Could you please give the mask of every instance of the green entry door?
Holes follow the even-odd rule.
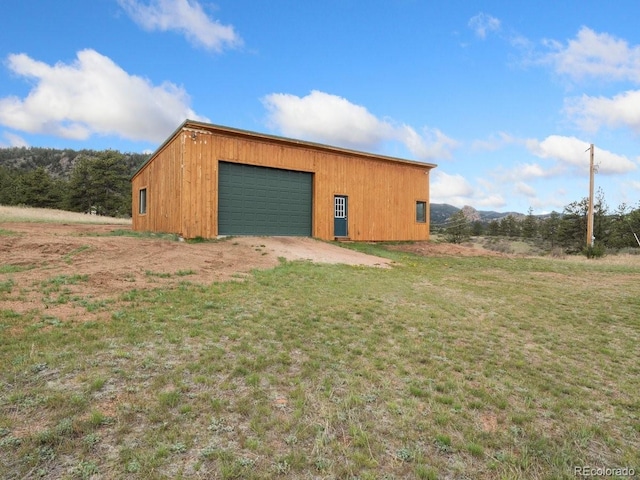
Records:
[[[334,237],[348,237],[348,196],[338,196],[334,196]]]
[[[220,235],[271,235],[294,236],[311,236],[312,214],[312,195],[313,173],[303,172],[225,162],[219,162],[218,200],[219,204],[218,231]]]

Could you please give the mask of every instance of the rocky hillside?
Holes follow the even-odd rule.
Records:
[[[44,168],[46,172],[54,178],[68,179],[74,167],[79,159],[83,157],[94,157],[102,153],[94,150],[83,150],[77,151],[70,149],[59,150],[59,149],[32,147],[13,147],[11,148],[0,148],[0,166],[9,169],[24,172],[35,170],[40,167]],[[128,170],[133,174],[150,156],[146,154],[132,153],[124,154]]]
[[[430,205],[431,217],[431,221],[432,225],[442,225],[453,215],[462,210],[464,213],[466,218],[472,222],[479,221],[483,223],[488,223],[494,220],[499,220],[510,215],[516,218],[523,218],[527,215],[521,213],[513,212],[479,211],[470,206],[465,206],[461,209],[457,207],[447,204],[432,204]]]

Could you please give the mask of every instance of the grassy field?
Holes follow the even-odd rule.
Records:
[[[352,245],[358,249],[395,259],[400,265],[389,269],[283,262],[275,270],[257,271],[245,281],[198,286],[185,282],[173,290],[133,290],[100,306],[105,320],[81,323],[63,321],[36,309],[24,315],[3,306],[0,312],[0,478],[138,478],[507,479],[573,479],[576,467],[640,469],[640,263],[636,257],[624,262],[467,257],[426,258],[387,250],[383,246]],[[0,272],[0,302],[11,287],[11,267]],[[75,281],[86,281],[80,271]]]

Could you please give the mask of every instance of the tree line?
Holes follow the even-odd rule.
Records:
[[[131,176],[147,159],[149,155],[135,154],[124,154],[114,150],[76,152],[68,150],[12,148],[14,149],[0,149],[0,204],[61,209],[71,211],[118,217],[131,217]]]
[[[462,210],[451,216],[445,226],[439,229],[448,241],[454,243],[463,243],[473,236],[505,237],[512,239],[525,239],[550,249],[560,248],[567,253],[585,253],[590,256],[598,256],[607,251],[617,251],[628,248],[637,248],[640,235],[640,203],[634,208],[622,203],[613,212],[606,203],[603,192],[599,189],[594,204],[594,248],[588,248],[586,236],[588,212],[588,199],[584,198],[565,206],[562,213],[555,212],[543,217],[533,215],[531,208],[525,217],[508,215],[498,220],[493,220],[489,222],[469,221]]]

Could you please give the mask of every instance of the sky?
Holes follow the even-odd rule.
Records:
[[[637,0],[542,0],[526,2],[502,0],[0,0],[0,148],[15,146],[152,152],[186,119],[436,164],[431,177],[431,201],[485,210],[547,213],[589,196],[589,145],[595,144],[596,184],[612,211],[621,205],[640,207],[640,36]]]

